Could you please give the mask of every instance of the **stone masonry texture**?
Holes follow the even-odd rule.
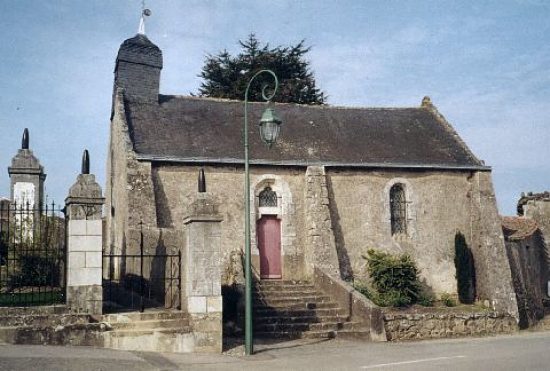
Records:
[[[305,222],[307,231],[307,235],[305,251],[305,258],[308,275],[311,275],[315,267],[323,268],[335,276],[340,277],[340,268],[332,226],[331,217],[329,207],[329,196],[327,188],[325,171],[324,167],[314,166],[309,166],[306,171],[305,206]]]
[[[96,182],[94,174],[80,174],[75,183],[69,190],[69,196],[65,199],[68,220],[67,271],[67,305],[71,312],[75,313],[102,314],[103,297],[102,282],[102,252],[103,242],[102,209],[104,201],[101,188]]]

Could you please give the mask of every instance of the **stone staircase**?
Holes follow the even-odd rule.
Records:
[[[103,333],[104,347],[123,350],[165,352],[172,352],[176,353],[189,352],[193,351],[193,334],[186,314],[180,311],[176,311],[158,310],[160,311],[152,311],[111,314],[103,315],[100,321],[110,326],[110,331]]]
[[[256,283],[253,293],[254,307],[254,334],[256,338],[274,339],[321,338],[348,338],[370,340],[370,330],[359,323],[351,321],[347,315],[347,311],[339,307],[337,303],[319,291],[309,282],[274,280],[263,280]]]

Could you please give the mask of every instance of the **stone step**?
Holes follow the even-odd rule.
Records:
[[[104,333],[104,347],[122,350],[137,351],[165,352],[180,353],[185,353],[192,352],[194,348],[194,336],[189,327],[176,330],[164,329],[142,330],[128,330],[112,331]]]
[[[268,324],[291,323],[311,323],[334,322],[348,322],[348,317],[346,316],[342,317],[338,316],[313,316],[308,313],[300,316],[291,317],[283,316],[263,316],[254,318],[254,325]]]
[[[293,297],[279,297],[271,298],[273,297],[254,298],[254,304],[262,304],[278,306],[290,305],[311,303],[326,303],[331,302],[331,298],[327,296],[323,295],[313,295],[315,296]]]
[[[280,311],[285,309],[287,310],[314,309],[337,309],[339,308],[337,304],[333,302],[322,302],[318,303],[312,302],[305,302],[297,301],[290,303],[286,302],[276,303],[254,303],[254,310],[258,310],[271,309]]]
[[[268,324],[254,325],[254,331],[261,332],[294,332],[317,331],[359,331],[363,329],[362,325],[360,323],[350,322],[337,321],[333,322],[309,323],[288,323]]]
[[[292,292],[301,291],[307,291],[316,290],[316,288],[312,285],[269,285],[267,286],[257,286],[253,289],[253,293],[264,292],[269,292],[288,291]]]
[[[272,280],[263,280],[257,281],[254,283],[256,287],[261,286],[261,287],[274,286],[288,285],[293,286],[297,286],[306,285],[310,286],[313,284],[309,281],[300,281],[286,280],[274,279]]]
[[[261,308],[254,308],[254,313],[256,317],[287,317],[310,316],[320,317],[327,316],[337,316],[344,317],[347,315],[345,310],[338,308],[324,308],[312,309],[300,308],[296,309],[288,308],[267,308],[263,307]]]
[[[112,330],[127,330],[131,329],[136,330],[164,329],[176,329],[185,328],[189,326],[189,320],[186,318],[180,318],[176,319],[148,320],[125,322],[116,322],[110,323]]]
[[[370,331],[368,328],[358,328],[356,329],[346,330],[346,329],[338,331],[337,334],[337,338],[339,339],[350,340],[358,340],[369,341],[371,340]]]
[[[138,329],[118,329],[108,332],[114,337],[133,337],[147,335],[152,335],[160,333],[165,334],[169,334],[186,333],[191,331],[191,326],[182,326],[184,327],[172,328],[164,328]]]
[[[253,298],[265,298],[263,297],[272,298],[298,297],[309,296],[323,296],[323,294],[316,290],[313,289],[309,290],[275,290],[269,291],[253,292]]]
[[[334,338],[338,335],[336,331],[307,331],[303,332],[297,331],[298,332],[288,331],[277,331],[275,332],[256,332],[255,335],[256,337],[264,339],[312,339],[329,339]]]
[[[294,332],[317,331],[336,331],[344,328],[344,323],[340,322],[329,322],[327,323],[289,323],[267,324],[258,325],[254,326],[254,330],[258,332]]]
[[[179,311],[161,310],[156,311],[134,312],[107,314],[102,316],[97,321],[112,323],[123,323],[135,321],[157,320],[174,319],[179,319],[188,317],[184,312]]]

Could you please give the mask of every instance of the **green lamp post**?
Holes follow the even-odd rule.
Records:
[[[274,80],[274,88],[270,95],[266,93],[267,85],[262,88],[262,98],[269,103],[274,96],[278,88],[278,79],[274,72],[270,70],[259,70],[250,80],[245,91],[244,110],[244,150],[245,172],[245,275],[245,354],[250,356],[253,352],[252,319],[252,281],[251,258],[250,206],[250,185],[249,162],[248,116],[248,95],[251,84],[258,75],[265,74],[270,74]],[[263,113],[259,123],[260,129],[260,134],[262,141],[270,147],[275,143],[279,134],[282,122],[276,115],[272,108],[267,108]]]

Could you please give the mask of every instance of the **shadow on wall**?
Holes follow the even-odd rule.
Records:
[[[155,255],[151,262],[149,277],[150,284],[149,288],[152,292],[148,294],[155,298],[160,303],[165,303],[167,285],[172,285],[171,281],[166,282],[167,258],[167,250],[164,243],[162,228],[160,229],[156,248],[155,249]],[[170,305],[166,306],[170,308]]]
[[[351,280],[354,276],[353,271],[347,249],[346,248],[344,236],[340,223],[340,218],[337,205],[335,204],[334,191],[332,186],[331,177],[327,175],[326,178],[326,183],[329,201],[329,209],[331,220],[331,225],[335,239],[336,248],[340,267],[341,277],[344,280]]]
[[[157,226],[161,228],[168,228],[173,227],[173,223],[171,211],[169,205],[169,201],[164,188],[163,182],[162,182],[158,173],[160,169],[156,166],[153,166],[152,171],[152,178],[155,196],[155,201],[157,222]]]
[[[476,296],[476,277],[473,253],[467,244],[465,237],[460,231],[455,234],[455,256],[454,260],[456,272],[457,285],[459,301],[465,304],[470,304],[474,303]]]

